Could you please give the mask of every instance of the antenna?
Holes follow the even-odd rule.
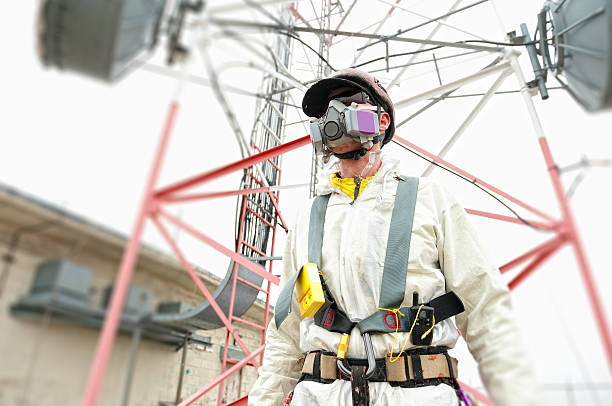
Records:
[[[522,23],[523,44],[526,46],[535,75],[535,80],[528,84],[532,87],[538,87],[543,100],[548,98],[546,86],[547,74],[548,70],[582,107],[591,112],[612,108],[612,1],[608,0],[563,0],[558,2],[547,1],[538,16],[538,22],[536,30],[536,38],[532,41],[526,25]],[[550,57],[552,49],[554,53],[554,59]],[[552,28],[552,36],[548,35]],[[541,58],[544,69],[540,63]]]
[[[203,0],[149,0],[145,2],[137,0],[123,0],[110,2],[103,0],[82,1],[78,0],[44,0],[39,11],[39,35],[38,40],[39,56],[43,64],[63,70],[70,70],[95,78],[111,82],[116,81],[141,64],[152,53],[162,34],[169,36],[167,63],[172,64],[188,50],[181,43],[181,39],[186,13],[201,11],[204,5]]]

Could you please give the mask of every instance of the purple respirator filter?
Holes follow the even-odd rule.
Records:
[[[364,110],[347,109],[345,112],[345,117],[346,133],[352,137],[369,136],[373,136],[378,134],[379,128],[378,115],[372,111]]]
[[[374,134],[377,132],[375,124],[376,124],[375,118],[376,116],[369,111],[359,110],[356,112],[357,118],[358,130],[363,134]]]

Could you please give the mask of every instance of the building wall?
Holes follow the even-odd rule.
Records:
[[[100,245],[94,240],[71,230],[65,239],[54,238],[45,232],[23,236],[15,253],[13,264],[0,263],[6,277],[0,299],[0,406],[19,405],[54,406],[80,405],[98,337],[99,330],[79,326],[45,318],[29,320],[10,316],[9,307],[29,291],[37,266],[44,261],[55,258],[65,258],[89,267],[94,271],[93,291],[91,297],[91,304],[100,305],[104,288],[113,281],[120,260],[119,249],[115,253],[100,249]],[[133,406],[154,406],[161,401],[174,402],[179,376],[181,352],[162,344],[142,339],[137,357],[129,404]],[[198,331],[199,335],[212,337],[212,346],[189,345],[182,391],[183,398],[189,396],[221,373],[220,349],[225,339],[225,328],[207,331]],[[155,301],[181,300],[193,304],[203,300],[194,287],[186,284],[175,268],[172,272],[152,272],[147,264],[153,260],[141,257],[132,282],[154,292]],[[130,353],[131,336],[119,335],[116,340],[97,405],[120,405],[123,393]],[[230,400],[246,395],[257,375],[253,367],[247,367],[234,377],[226,381]],[[260,345],[261,331],[240,325],[239,332],[249,348],[254,349]],[[0,222],[0,257],[8,252],[8,242],[15,227]],[[258,323],[262,323],[263,311],[253,306],[243,318]],[[201,405],[216,405],[218,392],[216,388],[194,404]],[[210,291],[214,290],[213,284],[206,283]]]

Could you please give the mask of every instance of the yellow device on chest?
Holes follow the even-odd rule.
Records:
[[[306,263],[301,270],[296,285],[296,293],[299,304],[301,317],[312,317],[321,307],[325,303],[325,299],[317,265],[313,263]]]

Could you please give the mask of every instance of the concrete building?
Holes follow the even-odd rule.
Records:
[[[99,325],[81,317],[59,317],[53,310],[20,311],[42,279],[37,275],[43,264],[67,264],[92,270],[91,283],[83,300],[85,308],[101,311],[105,298],[105,292],[114,280],[126,241],[126,236],[41,201],[9,187],[0,185],[0,348],[0,405],[66,406],[79,404],[86,384],[99,332]],[[160,338],[144,331],[135,358],[128,405],[135,406],[174,405],[180,375],[182,379],[181,397],[187,397],[221,373],[220,353],[225,339],[225,327],[214,330],[198,330],[187,346],[185,368],[181,370],[182,349],[180,336]],[[142,246],[132,283],[140,288],[140,293],[154,310],[159,303],[175,301],[196,305],[204,300],[177,260],[150,247]],[[122,405],[127,382],[134,329],[123,326],[123,333],[117,337],[98,402],[100,406]],[[246,367],[226,381],[225,400],[230,401],[246,395],[256,377],[255,368]],[[261,331],[251,327],[239,325],[240,335],[251,350],[260,346]],[[262,325],[264,305],[257,301],[241,318]],[[211,293],[220,282],[219,278],[200,268],[195,268]],[[195,403],[199,405],[216,405],[218,393],[216,388]]]

